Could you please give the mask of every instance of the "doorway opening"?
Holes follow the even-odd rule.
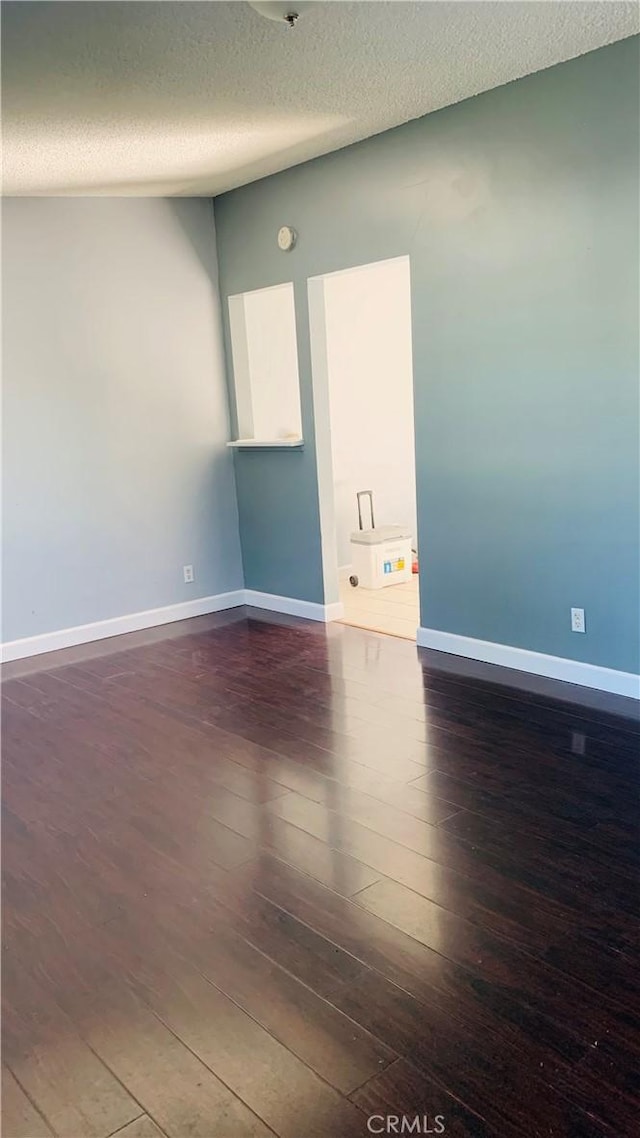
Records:
[[[343,622],[414,640],[419,623],[418,564],[410,276],[408,255],[311,278],[308,283],[325,603],[340,602]]]

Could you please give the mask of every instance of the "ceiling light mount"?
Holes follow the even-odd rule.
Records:
[[[286,25],[290,30],[296,26],[304,9],[311,7],[311,0],[274,0],[249,0],[250,6],[259,14],[265,18]]]

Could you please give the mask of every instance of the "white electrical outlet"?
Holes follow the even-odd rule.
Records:
[[[194,583],[194,570],[192,565],[187,565],[183,567],[184,581],[186,583]]]
[[[586,737],[584,733],[578,732],[571,732],[571,749],[573,753],[579,756],[584,756],[586,753]]]
[[[571,608],[571,629],[573,632],[584,633],[586,632],[585,619],[585,611],[581,608]]]

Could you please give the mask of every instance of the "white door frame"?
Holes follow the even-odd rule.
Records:
[[[308,278],[307,283],[311,364],[317,474],[318,488],[324,599],[325,606],[332,606],[330,620],[340,620],[344,614],[342,606],[339,602],[339,587],[330,406],[330,394],[328,370],[325,283],[328,278],[395,261],[405,261],[410,265],[410,256],[406,254],[397,257],[387,258]]]

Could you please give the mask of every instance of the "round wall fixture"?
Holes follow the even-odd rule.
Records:
[[[270,20],[281,23],[291,28],[295,27],[304,10],[312,6],[312,0],[264,0],[249,0],[249,4],[257,13]]]
[[[294,246],[296,241],[297,235],[295,231],[292,227],[285,225],[280,228],[278,232],[277,239],[278,246],[281,251],[290,251]]]

